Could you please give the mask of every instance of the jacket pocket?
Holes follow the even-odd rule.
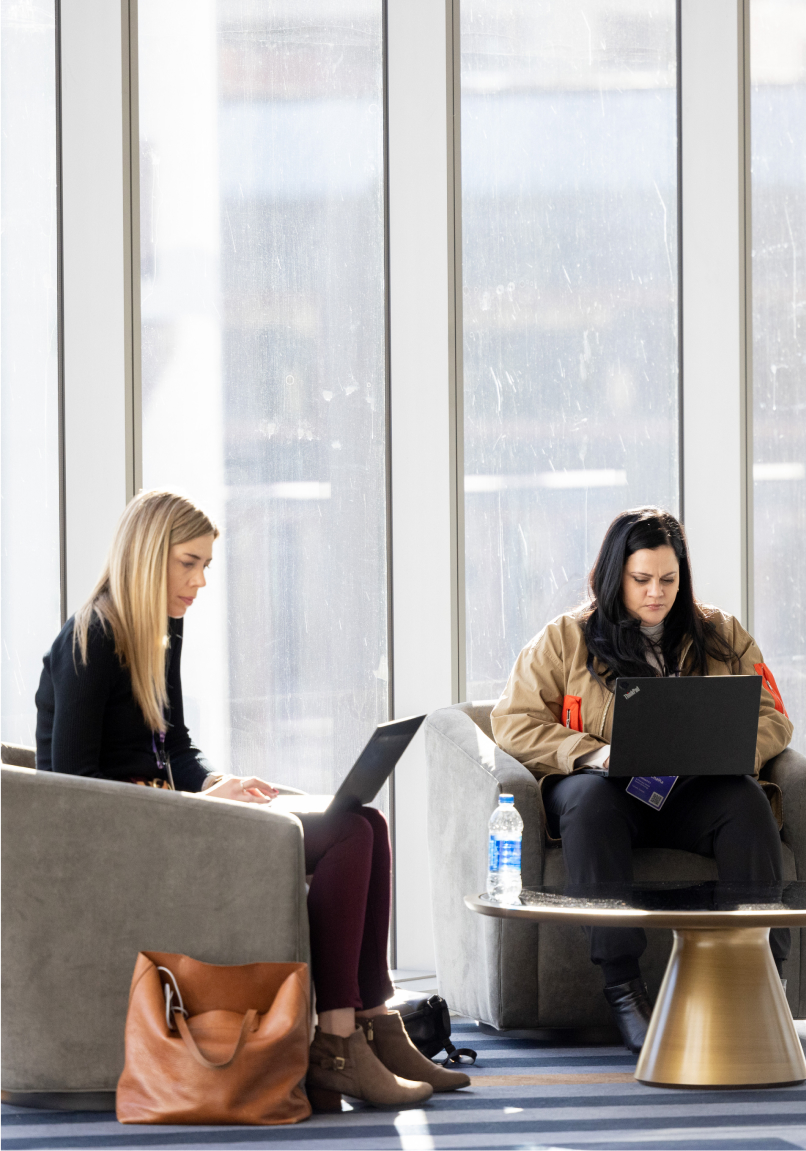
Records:
[[[566,727],[579,732],[583,731],[581,712],[581,697],[577,696],[566,695],[563,700],[562,711],[562,723]]]
[[[754,670],[756,674],[762,677],[763,684],[772,696],[774,702],[775,710],[781,713],[786,717],[789,718],[780,693],[772,673],[765,663],[754,664]]]

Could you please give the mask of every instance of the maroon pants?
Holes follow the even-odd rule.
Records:
[[[323,814],[299,814],[304,830],[306,873],[312,876],[307,902],[310,927],[312,970],[318,1013],[341,1008],[369,1009],[385,1002],[394,994],[388,968],[387,951],[391,898],[391,853],[388,826],[381,811],[364,806],[357,812],[331,816]]]

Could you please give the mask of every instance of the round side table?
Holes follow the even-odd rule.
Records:
[[[657,1087],[746,1087],[777,1086],[806,1081],[806,1060],[768,944],[770,927],[806,925],[806,883],[791,883],[772,893],[769,888],[736,890],[717,883],[638,885],[614,897],[598,887],[581,893],[546,887],[524,889],[517,904],[498,904],[485,895],[465,897],[465,904],[479,915],[597,925],[672,928],[674,944],[635,1074],[636,1080]]]

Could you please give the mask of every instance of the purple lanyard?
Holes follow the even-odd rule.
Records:
[[[171,789],[175,789],[170,763],[170,759],[165,750],[165,732],[159,732],[160,748],[158,749],[156,743],[155,734],[152,730],[152,750],[154,754],[158,770],[165,772]]]

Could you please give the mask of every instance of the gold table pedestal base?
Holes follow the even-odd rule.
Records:
[[[806,1079],[806,1061],[768,944],[769,928],[674,930],[674,946],[634,1077],[648,1085],[676,1087],[718,1087],[769,1086],[800,1082]]]

